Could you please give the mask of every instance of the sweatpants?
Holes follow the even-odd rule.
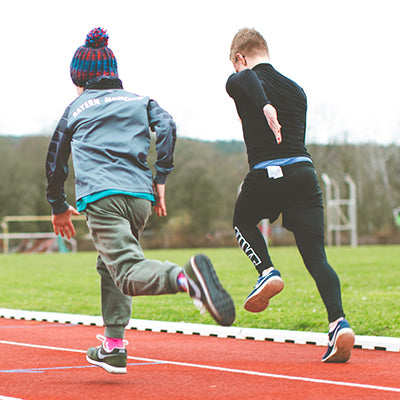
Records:
[[[106,337],[123,338],[126,326],[131,318],[133,296],[171,294],[179,292],[177,281],[178,274],[182,271],[181,267],[168,261],[149,260],[145,258],[139,240],[139,236],[143,230],[151,213],[151,201],[124,195],[113,195],[99,200],[88,205],[85,211],[88,227],[94,244],[98,252],[97,270],[101,278],[101,305]]]
[[[267,170],[251,170],[244,180],[241,191],[236,202],[233,220],[233,226],[236,237],[240,246],[251,261],[260,275],[264,270],[274,265],[270,256],[267,245],[262,234],[257,226],[262,219],[269,219],[272,223],[282,214],[283,226],[294,234],[297,246],[307,269],[315,281],[319,292],[327,310],[329,323],[344,316],[341,297],[340,281],[336,273],[327,261],[324,240],[324,220],[322,194],[314,167],[310,162],[302,162],[282,167],[283,176],[275,179],[268,176]]]

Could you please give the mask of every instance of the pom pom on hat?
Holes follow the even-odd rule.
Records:
[[[71,62],[70,71],[71,78],[75,85],[80,87],[84,87],[86,82],[99,76],[111,76],[118,77],[117,62],[115,57],[111,49],[107,47],[109,37],[106,30],[101,28],[95,28],[87,34],[85,44],[77,49]]]
[[[85,44],[87,47],[96,48],[104,47],[108,45],[108,41],[109,37],[106,30],[102,28],[95,28],[87,34]]]

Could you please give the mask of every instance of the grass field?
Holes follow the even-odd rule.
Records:
[[[255,283],[257,274],[246,256],[237,248],[210,249],[154,250],[145,251],[145,257],[173,261],[182,266],[193,253],[204,252],[211,258],[222,283],[232,296],[236,306],[237,317],[233,326],[323,332],[327,330],[326,312],[313,281],[306,270],[295,247],[275,247],[270,250],[276,267],[280,269],[286,286],[282,293],[272,300],[268,309],[260,314],[247,313],[241,305]],[[100,315],[99,278],[95,268],[96,254],[91,252],[70,254],[0,255],[0,307],[39,311]],[[400,337],[400,246],[370,246],[356,248],[344,247],[327,249],[328,259],[340,277],[344,307],[348,319],[357,334]],[[132,318],[214,324],[214,320],[208,315],[200,315],[186,294],[134,298]]]

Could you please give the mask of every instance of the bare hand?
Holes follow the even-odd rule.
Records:
[[[167,212],[165,198],[165,184],[156,184],[155,183],[154,188],[156,199],[156,203],[154,207],[155,212],[156,212],[159,217],[163,216],[167,216]]]
[[[75,229],[71,219],[71,215],[79,215],[79,213],[74,207],[70,206],[64,213],[52,216],[52,222],[54,231],[56,235],[60,234],[62,237],[66,236],[69,240],[73,236],[75,236]]]
[[[277,118],[277,112],[275,108],[275,107],[270,104],[266,104],[263,109],[263,112],[266,118],[270,128],[273,132],[275,136],[277,144],[280,144],[282,141],[281,130],[281,126]]]

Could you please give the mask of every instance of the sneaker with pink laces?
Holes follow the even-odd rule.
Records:
[[[114,374],[127,374],[127,367],[126,369],[127,362],[127,351],[125,347],[116,347],[110,351],[106,351],[105,344],[107,338],[101,335],[98,335],[95,337],[103,343],[100,346],[92,347],[87,350],[86,360],[90,363],[94,365],[98,366],[104,369],[108,372]],[[123,344],[124,346],[129,343],[124,339]]]

